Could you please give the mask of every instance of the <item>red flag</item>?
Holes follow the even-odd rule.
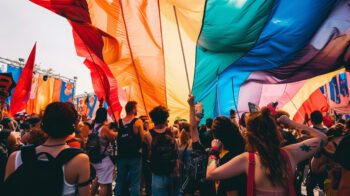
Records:
[[[31,87],[32,83],[33,71],[35,59],[36,51],[36,42],[32,50],[25,66],[14,90],[11,101],[10,105],[10,109],[11,115],[14,115],[19,112],[26,108],[27,103],[30,97]]]

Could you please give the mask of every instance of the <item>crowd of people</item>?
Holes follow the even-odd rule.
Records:
[[[128,196],[189,196],[193,195],[208,196],[237,196],[252,195],[260,196],[271,195],[275,196],[300,195],[313,195],[316,186],[328,195],[350,196],[350,120],[334,120],[318,111],[311,112],[310,119],[307,115],[303,124],[292,121],[288,113],[277,109],[276,104],[272,103],[254,112],[240,114],[232,109],[229,117],[219,116],[214,119],[204,119],[200,103],[196,104],[194,96],[189,96],[188,102],[190,110],[189,122],[185,120],[176,120],[171,126],[168,119],[170,114],[166,107],[159,106],[152,109],[147,116],[137,116],[137,102],[130,101],[125,105],[126,116],[115,122],[111,121],[105,108],[98,108],[94,120],[78,114],[72,103],[66,102],[55,102],[48,105],[42,115],[34,116],[19,115],[14,119],[7,116],[4,107],[0,113],[0,195],[60,195],[69,196],[73,195]],[[301,187],[307,187],[304,192]]]

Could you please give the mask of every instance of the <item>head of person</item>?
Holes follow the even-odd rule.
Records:
[[[41,121],[39,116],[34,116],[30,118],[26,121],[29,123],[30,129],[40,129],[40,121]]]
[[[78,114],[74,107],[74,105],[68,102],[53,102],[47,106],[44,112],[42,119],[41,127],[44,132],[48,135],[48,137],[61,139],[59,138],[65,138],[73,133],[78,120]]]
[[[107,109],[105,108],[99,108],[96,112],[95,123],[102,123],[106,122],[107,118]]]
[[[343,124],[339,123],[334,125],[327,131],[327,137],[328,135],[329,139],[337,138],[342,136],[344,135],[345,127]]]
[[[239,122],[240,125],[244,127],[246,127],[246,122],[248,118],[249,114],[248,112],[244,112],[243,114],[242,112],[241,118]]]
[[[28,141],[28,144],[33,144],[34,146],[38,146],[44,144],[47,139],[48,135],[44,132],[41,130],[36,129],[32,130],[29,134],[30,134]]]
[[[232,109],[230,111],[230,119],[232,119],[236,118],[236,111]]]
[[[277,126],[273,118],[270,113],[270,111],[267,107],[263,107],[259,112],[255,113],[251,113],[247,121],[246,142],[246,147],[249,152],[257,152],[259,155],[261,163],[266,169],[266,175],[270,181],[274,185],[280,185],[287,188],[288,175],[287,170],[287,164],[280,150],[281,146],[282,148],[283,140],[282,133],[277,130]]]
[[[187,132],[188,133],[190,133],[191,129],[190,131],[191,126],[190,123],[184,122],[182,123],[181,123],[180,127],[180,131],[184,131],[183,130]]]
[[[213,137],[221,141],[224,149],[229,151],[238,155],[239,154],[244,152],[245,146],[245,142],[239,131],[238,127],[230,121],[230,119],[226,117],[222,116],[219,116],[214,119],[212,126],[212,129]]]
[[[213,119],[209,118],[207,119],[206,120],[206,128],[210,128],[209,129],[211,128],[213,123]]]
[[[321,112],[317,110],[316,110],[312,112],[311,115],[311,121],[314,126],[321,125],[323,121],[323,116]]]
[[[132,115],[136,116],[137,114],[137,102],[133,101],[129,101],[125,106],[125,110],[127,115]]]
[[[184,130],[182,130],[179,135],[179,141],[180,145],[189,145],[190,143],[190,138],[189,133]]]
[[[347,122],[343,119],[339,119],[337,123],[344,124]]]
[[[149,112],[150,117],[155,126],[160,125],[165,125],[167,122],[169,116],[169,112],[168,109],[163,106],[158,106],[154,108]]]

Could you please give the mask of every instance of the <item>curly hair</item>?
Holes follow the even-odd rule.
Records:
[[[167,122],[167,120],[169,116],[169,114],[168,109],[163,106],[158,106],[154,108],[150,111],[150,113],[149,114],[151,118],[153,123],[156,125],[165,124],[163,123]]]
[[[281,132],[277,130],[277,126],[274,119],[270,116],[270,111],[267,107],[263,107],[258,113],[252,113],[249,117],[247,124],[247,140],[246,147],[249,152],[257,152],[259,155],[261,163],[266,169],[266,174],[268,178],[273,185],[281,185],[287,188],[288,186],[288,177],[287,163],[281,152],[280,148],[282,147],[283,142],[283,138]]]

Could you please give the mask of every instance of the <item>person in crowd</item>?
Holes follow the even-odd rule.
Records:
[[[150,166],[152,173],[152,190],[153,196],[173,196],[176,189],[173,184],[173,180],[171,177],[175,174],[175,170],[179,159],[178,149],[174,136],[173,138],[170,128],[166,126],[169,115],[169,111],[163,106],[159,106],[152,109],[152,110],[149,114],[155,126],[145,135],[146,140],[151,150],[150,157]]]
[[[77,123],[77,117],[78,115],[75,109],[69,104],[65,102],[55,102],[48,105],[45,110],[42,121],[42,130],[49,136],[45,142],[45,143],[35,148],[36,153],[47,153],[55,158],[69,149],[65,142],[67,136],[72,134],[74,125]],[[64,175],[62,180],[63,181],[63,186],[62,195],[90,195],[89,183],[90,177],[90,170],[89,159],[87,155],[83,153],[79,153],[67,162],[63,167],[63,171]],[[22,151],[17,151],[12,153],[8,160],[6,169],[5,180],[18,168],[23,164],[22,155],[21,157]],[[46,190],[43,186],[41,190]],[[36,183],[34,182],[26,182],[29,183]]]
[[[96,178],[93,184],[91,189],[94,196],[99,185],[100,186],[99,195],[102,196],[112,196],[112,186],[114,169],[114,165],[112,161],[109,156],[109,152],[107,148],[109,147],[111,143],[115,142],[117,134],[109,129],[106,123],[107,121],[107,110],[104,108],[99,108],[96,112],[95,122],[92,132],[94,133],[98,132],[100,147],[100,154],[105,157],[98,163],[91,163],[94,168],[95,168],[96,172]]]
[[[278,123],[277,120],[278,119],[283,115],[286,115],[287,117],[291,116],[286,111],[278,110],[273,116],[277,126],[277,130],[281,131],[282,135],[283,138],[285,142],[284,141],[283,146],[285,146],[293,144],[298,143],[298,141],[293,135],[291,132],[291,129],[284,124],[282,123]]]
[[[0,131],[0,189],[1,191],[1,187],[4,181],[5,171],[6,165],[8,158],[9,155],[16,150],[18,150],[19,144],[16,139],[15,135],[12,132],[11,134],[12,131],[7,129],[3,129],[1,130]]]
[[[291,120],[286,116],[281,116],[277,121],[293,128],[297,128],[307,130],[312,138],[299,143],[282,147],[283,142],[281,132],[277,130],[276,123],[270,114],[270,110],[264,106],[259,112],[250,114],[247,121],[246,146],[248,152],[240,154],[223,165],[217,168],[217,161],[219,154],[217,150],[221,148],[222,142],[216,139],[212,143],[211,157],[209,157],[207,171],[207,178],[211,180],[220,180],[230,178],[241,174],[246,173],[248,177],[247,190],[247,195],[252,195],[254,190],[254,195],[295,195],[294,184],[294,179],[293,175],[297,164],[309,158],[321,148],[327,141],[327,136],[313,128],[297,123]]]
[[[23,144],[27,145],[32,144],[35,146],[39,146],[45,143],[45,142],[48,138],[48,136],[44,131],[36,129],[33,130],[29,132],[29,136],[27,141],[28,142]]]
[[[327,176],[327,172],[325,171],[321,173],[317,174],[315,174],[311,169],[307,177],[307,192],[308,196],[313,196],[314,194],[314,189],[316,186],[317,185],[319,186],[321,190],[324,190],[324,183],[323,183]],[[327,133],[328,129],[327,127],[323,126],[323,116],[321,112],[317,110],[315,111],[313,111],[310,116],[311,118],[312,127],[317,130],[325,134]]]
[[[238,122],[236,118],[237,117],[236,112],[236,111],[232,109],[230,111],[230,119],[232,123],[234,123],[238,128],[239,126]]]
[[[179,196],[181,196],[180,190],[185,181],[188,176],[188,172],[189,164],[191,158],[192,150],[191,142],[190,133],[184,130],[182,130],[179,135],[179,152],[180,156],[181,164],[180,170],[182,175],[181,176],[179,180],[177,193],[178,193]]]
[[[204,115],[203,113],[198,113],[198,107],[204,105],[200,103],[195,104],[194,96],[189,95],[188,102],[190,109],[190,120],[191,128],[192,152],[191,161],[190,165],[191,165],[190,171],[186,180],[181,189],[181,193],[184,195],[192,195],[198,190],[201,196],[211,196],[216,194],[215,189],[215,185],[213,182],[205,180],[205,172],[207,171],[202,171],[207,163],[207,159],[208,155],[204,146],[200,142],[199,133],[198,128],[199,130],[199,124],[201,120]],[[200,166],[202,167],[195,167]]]
[[[333,157],[334,161],[341,165],[341,179],[339,183],[338,190],[338,195],[341,196],[346,196],[350,195],[350,155],[350,136],[348,133],[341,141],[338,146]]]
[[[244,152],[245,150],[245,142],[239,131],[238,127],[227,117],[219,116],[214,119],[212,129],[213,134],[214,138],[220,140],[222,143],[221,149],[217,149],[220,153],[218,159],[218,166],[223,165],[229,161],[236,156]],[[217,181],[217,196],[229,196],[246,195],[246,184],[247,178],[245,174],[241,174],[240,176],[234,177],[227,179]]]
[[[205,126],[202,127],[204,128],[200,128],[204,131],[199,131],[200,135],[200,141],[204,148],[206,148],[206,149],[211,147],[211,142],[213,139],[212,130],[211,130],[213,122],[213,119],[209,118],[206,120]]]
[[[4,126],[3,127],[3,129],[7,129],[12,131],[16,131],[14,130],[16,129],[13,121],[10,117],[6,117],[3,110],[1,110],[0,113],[0,125]]]
[[[140,196],[141,170],[141,153],[142,143],[144,139],[144,129],[142,120],[136,118],[137,114],[137,102],[133,101],[129,101],[125,106],[126,116],[122,119],[119,120],[119,125],[117,141],[118,157],[117,165],[118,169],[117,177],[116,182],[115,195],[125,195],[124,191],[125,187],[129,187],[127,181],[128,183],[128,176],[130,180],[131,192],[132,196]]]
[[[311,113],[311,122],[313,126],[313,128],[318,130],[321,131],[321,132],[326,134],[328,129],[327,127],[323,126],[323,116],[321,112],[317,110]]]
[[[337,191],[340,180],[341,170],[341,166],[334,161],[332,156],[335,152],[340,142],[344,136],[344,130],[345,128],[343,124],[338,123],[330,128],[327,133],[329,139],[329,143],[314,156],[311,162],[311,169],[313,173],[317,175],[321,174],[325,176],[322,179],[329,177],[324,181],[325,187],[325,192],[329,194],[326,195],[333,195],[333,194],[337,195]],[[322,181],[319,183],[323,183]]]
[[[150,167],[149,155],[150,153],[149,145],[144,140],[142,143],[142,186],[143,184],[142,192],[147,196],[152,196],[152,173]],[[148,132],[150,128],[149,120],[147,116],[143,116],[142,118],[140,117],[142,119],[144,128],[144,134],[145,136]]]
[[[345,124],[345,134],[349,134],[350,132],[350,119],[348,119]]]
[[[27,120],[24,127],[29,129],[25,129],[24,132],[23,136],[21,137],[21,141],[23,144],[27,144],[29,143],[28,140],[29,140],[31,136],[30,132],[34,130],[38,133],[41,131],[42,131],[40,126],[41,122],[41,120],[39,116],[32,116]],[[28,127],[25,126],[28,125]]]

